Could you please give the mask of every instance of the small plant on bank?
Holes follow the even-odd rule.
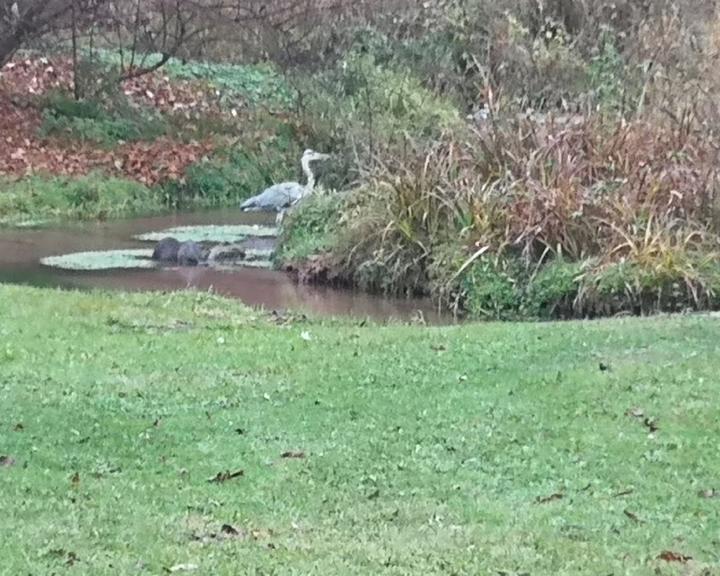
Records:
[[[525,286],[523,279],[525,271],[520,263],[515,259],[486,257],[475,263],[463,279],[462,290],[464,297],[464,308],[474,317],[483,319],[506,320],[518,317],[523,303],[523,293]]]
[[[45,136],[60,136],[84,142],[91,142],[106,146],[111,146],[120,142],[143,140],[153,140],[167,133],[167,124],[158,113],[133,105],[123,98],[119,98],[112,102],[105,102],[98,100],[75,100],[71,95],[60,92],[54,92],[45,97],[43,104],[41,134]]]
[[[344,198],[335,191],[329,191],[321,188],[308,198],[302,201],[295,209],[291,209],[284,222],[283,234],[280,240],[280,247],[276,255],[276,261],[280,264],[290,264],[303,261],[312,256],[328,252],[333,249],[337,240],[338,228],[340,224],[340,215]]]

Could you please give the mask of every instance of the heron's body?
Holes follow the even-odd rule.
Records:
[[[281,212],[298,202],[305,196],[313,192],[315,182],[315,178],[309,162],[328,158],[327,155],[311,151],[306,149],[301,160],[302,169],[306,176],[308,182],[304,185],[297,182],[283,182],[271,186],[258,195],[250,198],[241,204],[240,208],[244,211],[272,211]]]
[[[305,187],[299,183],[295,182],[285,182],[271,186],[261,193],[247,200],[241,205],[241,209],[245,211],[279,211],[290,206],[299,200],[303,195],[305,191]]]

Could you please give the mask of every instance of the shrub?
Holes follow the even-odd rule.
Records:
[[[379,157],[387,157],[402,149],[408,139],[422,138],[428,140],[438,136],[447,128],[463,129],[458,111],[451,103],[440,98],[427,89],[407,70],[398,70],[378,64],[372,55],[351,52],[334,67],[311,80],[299,78],[295,81],[299,91],[298,135],[311,146],[321,150],[333,152],[336,156],[335,167],[340,169],[327,184],[334,187],[344,187],[358,175],[357,169]]]
[[[481,259],[473,265],[469,272],[464,278],[462,288],[464,296],[464,309],[475,318],[490,319],[511,319],[519,315],[523,303],[524,273],[521,265],[515,259],[494,258],[488,257]]]
[[[445,140],[431,146],[425,157],[418,149],[407,149],[405,155],[387,159],[387,163],[376,163],[365,184],[352,192],[342,208],[342,225],[336,248],[340,261],[348,276],[361,286],[371,290],[403,294],[427,294],[431,281],[441,288],[444,279],[439,267],[431,271],[434,258],[441,253],[454,263],[463,259],[462,255],[455,258],[448,254],[448,246],[457,246],[456,253],[462,252],[467,239],[468,215],[464,208],[469,189],[480,185],[475,175],[464,173],[470,179],[460,187],[447,180],[448,175],[461,176],[455,172],[462,169],[463,160]],[[445,273],[449,277],[455,270],[448,266]]]
[[[559,258],[542,265],[534,277],[528,281],[522,308],[524,315],[536,318],[570,318],[577,315],[576,302],[583,278],[583,273],[587,264],[583,262],[569,262]]]
[[[344,198],[333,191],[326,191],[319,189],[315,194],[304,200],[295,208],[289,211],[285,218],[276,259],[281,264],[291,264],[319,254],[331,251],[335,244],[337,235],[341,208]]]
[[[587,316],[604,316],[627,312],[638,314],[647,314],[659,311],[668,312],[680,312],[688,310],[699,310],[716,309],[720,304],[720,257],[716,251],[704,251],[678,252],[672,261],[649,261],[623,260],[596,267],[588,272],[584,278],[578,295],[577,310]]]
[[[709,275],[716,262],[711,256],[720,242],[716,227],[714,181],[720,176],[715,146],[697,121],[685,126],[652,115],[630,122],[620,119],[611,124],[604,112],[579,120],[542,117],[499,120],[458,143],[452,136],[427,145],[422,139],[403,155],[375,165],[364,185],[342,207],[344,224],[333,249],[347,276],[368,289],[402,293],[428,293],[450,305],[460,297],[469,309],[485,317],[509,317],[519,312],[534,317],[595,315],[602,292],[593,288],[594,271],[607,269],[620,262],[631,262],[633,291],[612,292],[620,307],[645,310],[650,306],[668,310],[681,305],[699,309],[712,303]],[[679,296],[670,298],[671,286],[680,280],[687,289]],[[522,263],[522,274],[514,264]]]

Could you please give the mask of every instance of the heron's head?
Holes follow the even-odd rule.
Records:
[[[310,149],[306,149],[303,154],[302,159],[306,162],[316,161],[321,160],[325,160],[330,158],[330,155],[317,152]]]

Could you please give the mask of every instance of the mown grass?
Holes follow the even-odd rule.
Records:
[[[629,574],[718,574],[718,521],[720,460],[716,381],[720,327],[716,318],[699,316],[556,324],[490,324],[429,328],[372,325],[349,320],[271,322],[266,315],[206,294],[119,295],[70,293],[0,286],[0,406],[0,457],[2,574],[156,574],[195,567],[195,574]],[[693,558],[685,562],[667,562],[657,557],[666,551]],[[222,483],[208,482],[224,471],[244,473]]]

